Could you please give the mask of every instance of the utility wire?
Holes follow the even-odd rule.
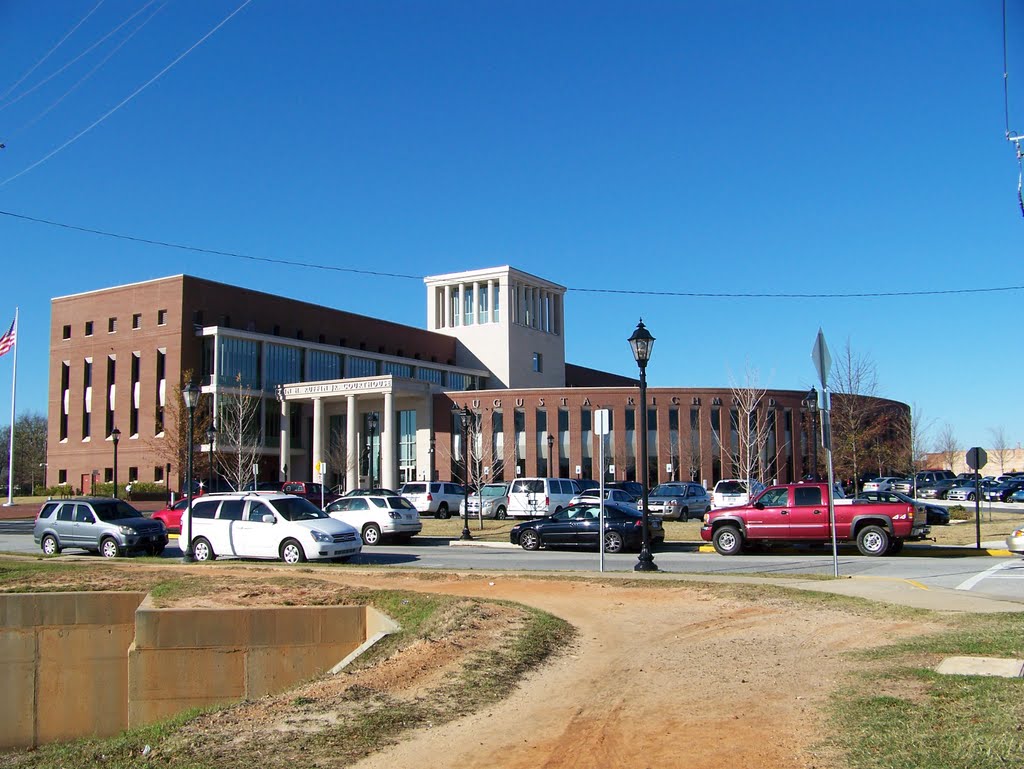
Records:
[[[98,0],[95,6],[77,23],[68,31],[60,41],[55,45],[40,59],[11,86],[2,94],[0,94],[0,100],[5,99],[58,49],[99,7],[103,4],[104,0]]]
[[[100,69],[151,20],[167,5],[170,0],[165,1],[159,6],[121,41],[91,69],[62,94],[58,99],[53,102],[33,118],[14,131],[10,136],[5,138],[5,143],[9,141],[37,123],[54,109]],[[156,0],[152,0],[150,5]]]
[[[155,2],[157,0],[150,0],[115,27],[75,57],[34,85],[0,106],[0,112],[17,103],[75,64],[116,33]]]
[[[945,295],[957,295],[1017,291],[1024,291],[1024,285],[957,289],[943,289],[912,291],[836,293],[736,293],[660,291],[621,289],[601,289],[578,287],[567,287],[567,292],[598,293],[642,296],[726,299],[834,299],[911,297]],[[33,223],[143,244],[258,262],[325,271],[422,281],[426,276],[360,269],[293,260],[259,256],[232,251],[213,249],[116,233],[0,210],[0,215]]]
[[[0,188],[27,173],[45,162],[89,132],[136,97],[215,33],[232,18],[253,1],[244,0],[239,6],[191,46],[178,56],[149,80],[95,121],[70,139],[50,152],[39,160],[13,175],[0,182]]]

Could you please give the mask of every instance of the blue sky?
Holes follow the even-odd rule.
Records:
[[[879,394],[913,404],[934,429],[949,422],[962,446],[991,445],[990,430],[1001,425],[1013,445],[1024,440],[1024,408],[1018,376],[1022,290],[893,297],[775,298],[782,294],[956,291],[1024,286],[1020,255],[1024,224],[1017,202],[1018,168],[1004,113],[1002,4],[997,0],[818,2],[362,2],[255,0],[138,95],[44,163],[25,171],[113,109],[238,8],[243,0],[53,0],[0,6],[0,211],[123,234],[331,267],[419,276],[508,264],[566,285],[567,360],[630,376],[637,372],[626,341],[641,316],[658,340],[648,374],[651,386],[723,387],[755,368],[764,387],[802,390],[817,379],[809,353],[821,326],[835,358],[846,344],[877,366]],[[21,307],[18,411],[45,412],[50,297],[183,272],[421,327],[425,325],[423,280],[276,265],[147,246],[0,216],[0,241],[6,273],[2,325]],[[1009,124],[1024,134],[1024,3],[1008,2]],[[134,19],[60,74],[27,92],[141,9]],[[9,401],[12,355],[0,357],[0,403]],[[721,294],[726,297],[666,296],[656,292]]]

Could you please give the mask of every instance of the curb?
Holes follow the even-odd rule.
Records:
[[[921,546],[915,547],[906,545],[899,555],[904,556],[937,557],[975,557],[979,556],[1008,557],[1016,555],[1008,550],[996,548],[984,548],[978,549],[972,546],[945,546],[941,547]],[[772,552],[783,554],[797,554],[802,552],[796,548],[789,547],[787,548],[773,548]],[[703,544],[697,550],[701,553],[716,553],[713,545]]]

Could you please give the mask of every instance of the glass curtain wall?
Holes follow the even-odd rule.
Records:
[[[547,411],[538,408],[535,415],[536,419],[536,436],[537,476],[544,477],[549,475],[555,469],[549,466],[549,455],[547,441],[548,432],[547,423]]]
[[[567,409],[558,409],[558,424],[557,428],[558,432],[559,460],[558,472],[559,477],[566,478],[573,477],[570,475],[569,442],[569,413]]]
[[[494,481],[506,481],[503,415],[501,409],[496,409],[492,412],[491,423],[491,475]]]

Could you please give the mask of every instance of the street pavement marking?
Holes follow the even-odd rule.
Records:
[[[922,583],[915,580],[908,579],[904,580],[909,584],[917,588],[924,590],[928,590],[928,587]]]
[[[968,591],[985,579],[996,576],[996,572],[1006,568],[1019,566],[1016,561],[1005,561],[996,564],[959,584],[955,589]],[[1015,575],[1013,576],[1007,575],[997,575],[1001,578],[1021,578]]]

